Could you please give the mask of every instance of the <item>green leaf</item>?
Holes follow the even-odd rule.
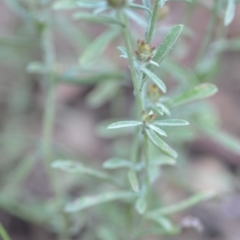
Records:
[[[144,10],[150,14],[152,14],[151,8],[150,10],[148,7],[135,3],[130,3],[129,6],[131,8],[142,10]]]
[[[0,222],[0,236],[2,239],[3,240],[11,240],[10,236],[8,234]]]
[[[135,208],[137,212],[141,215],[144,214],[145,210],[146,212],[147,207],[147,203],[144,197],[139,197],[141,198],[138,198],[135,204]]]
[[[135,170],[130,170],[128,173],[128,178],[133,190],[133,191],[138,192],[139,192],[140,189],[139,184],[137,174]]]
[[[57,78],[59,82],[62,82],[74,84],[81,84],[90,85],[105,81],[114,80],[120,80],[125,77],[119,72],[100,72],[94,73],[90,75],[85,76],[83,75],[78,71],[73,71],[69,70],[60,75],[57,75],[56,79]]]
[[[207,135],[215,141],[222,145],[224,147],[232,152],[237,153],[235,154],[240,155],[240,139],[233,136],[219,129],[219,130],[206,129],[202,129]]]
[[[229,25],[232,21],[234,17],[235,13],[235,0],[228,0],[227,6],[225,14],[224,23],[225,26]]]
[[[204,193],[199,193],[194,195],[188,199],[182,201],[170,206],[162,207],[160,209],[156,209],[149,212],[147,215],[148,218],[156,218],[163,215],[170,215],[189,208],[201,202],[206,201],[212,199],[215,195],[214,193],[210,192],[202,192]]]
[[[176,119],[168,119],[164,120],[154,121],[153,124],[159,126],[182,126],[189,125],[189,122],[185,121],[186,120]]]
[[[113,123],[108,126],[107,129],[115,129],[129,127],[134,127],[142,125],[142,122],[138,121],[122,121],[114,123]]]
[[[120,158],[112,158],[107,160],[106,160],[103,165],[104,168],[111,169],[123,168],[127,167],[125,168],[130,168],[132,165],[132,163],[128,160]]]
[[[53,6],[52,6],[54,10],[65,10],[77,8],[97,8],[102,7],[106,5],[104,2],[93,2],[87,1],[89,2],[82,1],[78,1],[64,0],[60,0],[55,2],[54,2]]]
[[[67,204],[65,208],[65,211],[70,213],[71,212],[75,212],[83,210],[91,207],[94,206],[109,202],[117,200],[122,200],[124,201],[133,199],[135,196],[134,194],[127,191],[114,191],[110,192],[104,193],[94,196],[89,196],[83,197],[74,201],[74,202]]]
[[[151,220],[152,220],[160,225],[166,232],[170,232],[175,229],[170,219],[160,216],[162,217],[157,217],[147,218]]]
[[[117,20],[113,18],[105,16],[99,15],[95,15],[87,13],[77,13],[73,15],[73,19],[78,20],[84,20],[100,24],[113,25],[118,25],[122,27],[126,26],[125,25]]]
[[[152,9],[151,2],[150,0],[142,0],[144,6],[149,9]],[[148,12],[145,12],[146,16],[147,24],[149,25],[150,20],[151,16],[152,15]]]
[[[146,68],[142,68],[141,71],[147,75],[165,94],[166,90],[166,86],[163,81],[158,78],[153,72]]]
[[[28,64],[26,69],[28,73],[29,71],[29,73],[42,74],[47,73],[47,69],[42,62],[32,62]]]
[[[159,4],[162,9],[163,7],[168,0],[160,0],[160,3]]]
[[[217,87],[215,85],[207,83],[203,83],[203,84],[198,85],[181,95],[172,100],[168,103],[171,107],[175,107],[184,104],[194,101],[204,99],[213,95],[218,91]]]
[[[177,41],[183,29],[183,25],[177,25],[172,28],[163,40],[163,41],[157,50],[152,60],[155,62],[159,63],[158,64],[166,57],[169,52],[173,47]],[[151,70],[152,70],[156,67],[152,65],[148,65],[148,69]]]
[[[116,95],[120,87],[119,82],[110,80],[108,81],[101,82],[87,95],[86,100],[87,103],[90,107],[94,108],[98,108],[102,106],[110,100],[114,98]]]
[[[160,156],[160,157],[150,160],[149,164],[152,166],[156,166],[169,165],[174,165],[176,164],[176,160],[167,156]]]
[[[120,185],[118,181],[107,174],[98,170],[93,169],[85,166],[81,163],[75,162],[68,160],[56,160],[58,161],[54,161],[51,165],[53,168],[57,169],[70,173],[78,173],[86,175],[102,180],[111,182],[117,185]]]
[[[88,46],[84,52],[82,54],[79,60],[80,65],[87,65],[95,63],[95,61],[99,59],[101,55],[105,50],[108,46],[109,42],[113,40],[119,33],[119,31],[111,29],[110,30],[105,32],[98,37],[90,44]]]
[[[166,154],[174,158],[178,157],[177,156],[177,153],[168,145],[161,139],[158,136],[154,131],[150,129],[146,129],[146,132],[148,136],[152,143]]]
[[[152,124],[149,124],[148,127],[158,134],[162,136],[167,136],[166,132],[165,132],[161,129],[157,127]]]

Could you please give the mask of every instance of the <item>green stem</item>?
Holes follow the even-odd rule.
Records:
[[[205,36],[203,42],[199,51],[199,53],[196,60],[196,65],[195,65],[196,67],[203,58],[207,51],[208,45],[209,47],[209,41],[210,43],[213,32],[216,20],[217,14],[217,5],[218,7],[217,1],[214,1],[214,5],[212,9],[210,20],[210,21],[207,27]]]
[[[123,35],[127,52],[129,63],[130,70],[132,78],[133,83],[134,91],[135,92],[138,104],[138,108],[142,111],[144,110],[144,107],[141,95],[140,86],[141,83],[140,82],[141,79],[138,78],[138,74],[135,67],[133,55],[134,55],[132,48],[131,41],[130,33],[129,29],[129,25],[127,17],[124,15],[123,15],[125,26],[122,30]]]
[[[8,234],[0,222],[0,236],[1,236],[3,240],[11,240],[10,236]]]
[[[149,163],[148,148],[148,137],[145,131],[144,132],[144,142],[145,158],[145,170],[146,178],[147,194],[145,195],[150,196],[150,183],[149,168]]]
[[[55,76],[53,72],[55,60],[55,54],[52,36],[52,32],[50,26],[50,11],[46,9],[45,13],[46,21],[41,34],[41,40],[44,60],[46,71],[45,77],[46,83],[45,82],[47,88],[44,117],[43,116],[42,139],[42,143],[43,153],[45,164],[46,169],[56,198],[61,198],[64,194],[56,182],[53,170],[51,168],[51,163],[53,159],[53,153],[52,149],[53,145],[52,143],[54,123],[55,113]],[[68,236],[68,217],[65,213],[61,213],[65,223],[65,225],[60,235],[60,239],[65,240],[69,239]]]
[[[157,15],[158,8],[159,6],[159,1],[161,0],[155,0],[154,3],[153,9],[149,25],[148,24],[148,28],[146,34],[146,42],[149,43],[151,42],[152,37],[154,29],[156,19]]]

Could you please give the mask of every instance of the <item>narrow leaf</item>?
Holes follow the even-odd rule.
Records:
[[[56,160],[58,161],[54,161],[51,166],[56,169],[57,169],[70,173],[78,173],[90,176],[90,177],[94,177],[98,179],[111,182],[117,185],[120,185],[118,181],[107,174],[101,171],[84,166],[83,164],[67,160]]]
[[[148,127],[158,134],[162,136],[167,136],[166,132],[165,132],[161,129],[157,127],[152,124],[149,124]]]
[[[163,156],[150,160],[150,164],[151,166],[155,166],[170,165],[174,165],[176,164],[176,160],[172,158],[166,156]]]
[[[150,219],[157,223],[167,232],[171,232],[174,228],[173,224],[172,224],[171,220],[165,217],[154,217],[152,218],[148,218]]]
[[[128,173],[128,178],[133,190],[133,191],[138,192],[139,192],[140,189],[137,175],[136,171],[132,170],[131,169]]]
[[[215,85],[207,83],[203,83],[203,84],[198,85],[181,95],[170,101],[169,104],[170,106],[175,107],[184,104],[194,101],[204,99],[213,95],[218,91],[217,87]]]
[[[178,203],[174,205],[169,206],[160,208],[161,209],[156,209],[152,211],[147,214],[147,217],[156,217],[164,215],[170,215],[180,211],[182,211],[195,205],[203,201],[205,201],[209,200],[215,196],[215,194],[211,192],[203,192],[205,193],[200,193],[196,194],[188,199],[185,200]]]
[[[145,210],[146,212],[147,207],[147,203],[144,197],[140,197],[139,200],[138,198],[135,204],[135,208],[140,215],[144,214]]]
[[[177,156],[177,153],[168,145],[161,139],[160,139],[154,131],[150,129],[146,129],[146,132],[148,136],[152,143],[166,154],[174,158],[178,157]]]
[[[166,91],[166,86],[163,81],[158,78],[153,72],[146,68],[142,68],[144,69],[141,69],[143,73],[144,72],[159,88],[165,93]]]
[[[129,192],[125,191],[115,191],[111,192],[105,193],[95,196],[88,196],[78,199],[73,202],[66,205],[65,210],[67,212],[75,212],[83,210],[88,208],[94,206],[108,202],[118,200],[129,200],[135,197],[135,195]]]
[[[114,129],[121,128],[130,127],[134,127],[142,125],[142,122],[138,121],[121,121],[119,122],[113,123],[106,128],[109,129]]]
[[[234,17],[235,13],[235,0],[228,0],[227,5],[226,11],[225,13],[224,24],[225,26],[229,25],[232,21]]]
[[[76,20],[84,20],[96,23],[110,25],[118,25],[124,27],[124,24],[113,18],[106,16],[99,15],[95,15],[87,13],[77,13],[73,15],[73,18]]]
[[[159,63],[158,64],[166,57],[169,52],[173,47],[177,41],[183,29],[183,25],[177,25],[172,28],[171,29],[163,40],[161,44],[157,50],[152,60],[155,62]],[[148,65],[148,69],[151,70],[152,70],[156,67],[153,65]]]
[[[111,169],[124,168],[124,167],[128,168],[132,166],[132,163],[129,161],[125,159],[119,158],[112,158],[107,160],[106,160],[103,165],[104,168]]]
[[[148,12],[150,15],[152,13],[151,9],[148,8],[148,7],[135,3],[130,3],[129,6],[131,8],[137,9],[144,10]]]
[[[176,119],[168,119],[164,120],[154,121],[153,124],[159,126],[182,126],[189,125],[189,122],[185,121],[186,120]]]
[[[113,39],[118,35],[119,31],[113,30],[112,29],[109,31],[107,31],[102,34],[98,37],[90,44],[88,46],[84,52],[82,54],[79,60],[79,63],[82,65],[86,65],[94,63],[97,59],[98,60],[101,55],[105,50],[108,46],[109,42]]]

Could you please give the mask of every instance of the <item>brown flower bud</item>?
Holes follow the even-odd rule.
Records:
[[[139,61],[148,62],[152,59],[153,55],[153,51],[155,50],[155,47],[150,45],[151,44],[146,43],[142,40],[138,40],[137,43],[138,48],[137,49],[135,52],[136,56]]]
[[[108,4],[109,7],[114,8],[122,8],[126,5],[127,1],[125,0],[106,0]]]

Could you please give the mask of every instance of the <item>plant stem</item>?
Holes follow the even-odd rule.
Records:
[[[148,28],[146,34],[146,42],[149,43],[151,42],[152,37],[154,29],[155,22],[156,20],[157,14],[159,3],[160,0],[155,0],[154,3],[153,9],[150,21],[150,25],[149,23]]]
[[[8,234],[0,222],[0,236],[1,236],[3,240],[11,240],[10,236]]]
[[[144,107],[143,102],[141,97],[140,84],[141,84],[140,81],[142,79],[138,79],[138,75],[134,62],[133,54],[134,54],[132,49],[130,33],[129,29],[129,25],[127,17],[124,14],[123,17],[125,26],[122,30],[123,35],[127,52],[129,63],[130,71],[131,73],[134,90],[134,91],[136,95],[138,106],[138,107],[142,112],[144,109]]]
[[[53,170],[51,168],[51,162],[53,158],[53,153],[52,149],[53,145],[52,143],[54,123],[55,113],[55,78],[53,70],[54,68],[55,59],[54,44],[53,46],[52,32],[50,26],[50,10],[47,9],[44,13],[46,18],[44,24],[43,30],[41,32],[41,40],[44,60],[46,71],[45,77],[47,90],[46,96],[45,109],[43,120],[42,135],[42,143],[43,153],[45,164],[46,169],[56,198],[61,198],[64,194],[56,182]],[[69,239],[68,236],[68,217],[65,213],[61,213],[64,221],[64,225],[63,229],[60,234],[60,239],[65,240]]]

